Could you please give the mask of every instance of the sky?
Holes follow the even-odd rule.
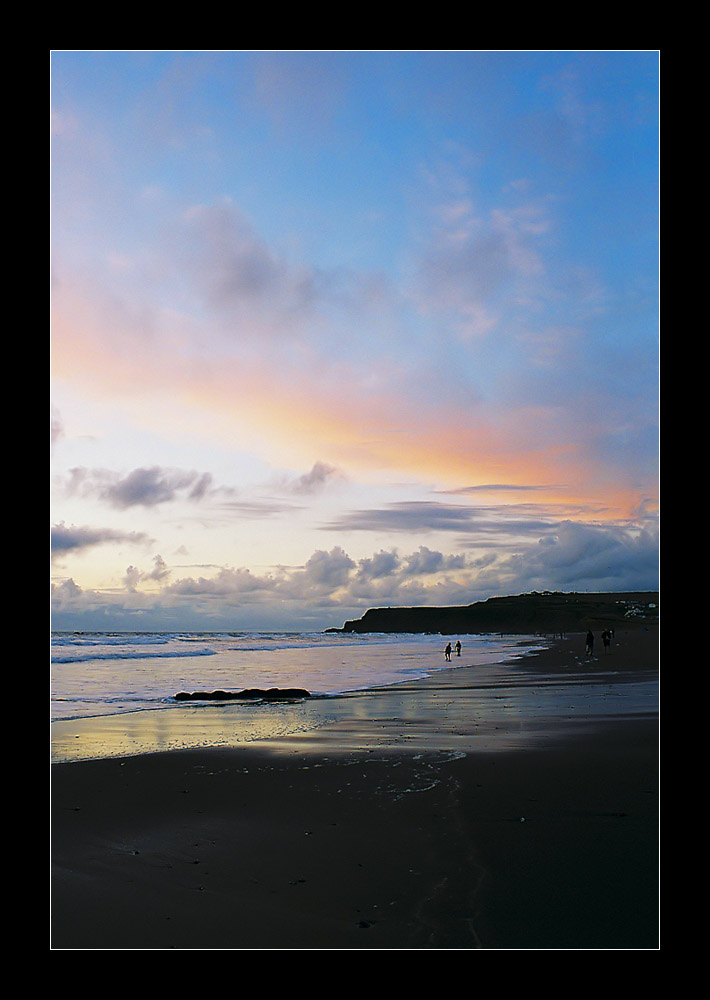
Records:
[[[51,623],[56,630],[321,630],[361,616],[368,607],[469,604],[489,597],[546,590],[591,591],[648,590],[658,587],[659,55],[654,50],[56,51],[51,52]]]

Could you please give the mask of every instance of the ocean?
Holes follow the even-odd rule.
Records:
[[[217,632],[210,633],[114,632],[59,632],[52,634],[51,720],[66,720],[175,707],[174,695],[182,691],[237,691],[248,688],[304,688],[314,695],[329,696],[411,681],[455,665],[492,666],[503,659],[522,654],[521,637],[465,636],[461,658],[452,653],[452,663],[445,662],[444,649],[447,639],[439,635],[400,635],[327,633]],[[524,649],[539,647],[541,640],[529,636]]]
[[[366,718],[397,728],[413,707],[406,694],[415,680],[434,686],[439,671],[461,669],[461,692],[479,727],[479,745],[505,749],[536,738],[548,719],[657,711],[657,679],[627,673],[615,677],[612,664],[588,663],[581,650],[570,649],[570,664],[564,673],[545,674],[525,656],[549,645],[542,636],[462,635],[463,650],[448,663],[443,655],[447,638],[442,635],[260,632],[57,632],[52,635],[51,678],[51,748],[53,762],[208,746],[226,746],[316,732],[335,723],[344,729]],[[295,702],[176,702],[178,692],[272,688],[305,688],[315,697]],[[444,713],[428,720],[436,727],[451,727],[450,740],[456,741],[454,713]],[[415,711],[438,711],[450,680],[424,710],[420,703]]]

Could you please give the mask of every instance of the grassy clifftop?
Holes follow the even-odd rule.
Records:
[[[647,628],[657,626],[659,598],[658,591],[643,592],[589,593],[544,592],[492,598],[466,606],[442,607],[378,608],[368,610],[360,619],[345,622],[343,628],[328,631],[364,633],[417,633],[468,634],[492,632],[513,634],[573,632],[609,628]]]

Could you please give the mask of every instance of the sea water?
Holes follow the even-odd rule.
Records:
[[[57,632],[52,635],[51,668],[51,720],[67,720],[174,707],[177,692],[224,690],[234,692],[249,688],[304,688],[314,695],[327,696],[391,685],[422,678],[455,665],[493,669],[495,665],[542,645],[542,640],[534,637],[464,636],[461,658],[453,652],[451,664],[443,656],[447,639],[439,635],[356,634],[350,633],[199,632]]]
[[[658,709],[657,672],[614,671],[613,656],[589,658],[570,644],[564,667],[548,673],[531,653],[549,645],[542,636],[465,635],[461,656],[445,660],[446,636],[327,633],[58,632],[52,636],[51,693],[51,759],[57,762],[202,747],[225,747],[292,736],[316,738],[319,730],[337,725],[342,743],[359,745],[359,725],[373,721],[387,744],[430,747],[435,732],[449,752],[467,752],[471,738],[476,747],[503,751],[530,744],[580,719],[654,715]],[[253,701],[177,701],[176,693],[270,687],[307,689],[314,697],[285,702]],[[411,699],[415,680],[430,688],[430,697]],[[439,686],[436,673],[454,668],[454,675]],[[458,725],[462,710],[469,723]]]

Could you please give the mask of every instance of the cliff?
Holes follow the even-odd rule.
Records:
[[[610,628],[621,629],[658,627],[659,592],[644,592],[592,593],[536,592],[514,596],[493,598],[466,606],[440,607],[379,608],[369,610],[359,619],[345,622],[342,629],[329,629],[328,632],[474,634],[487,632],[514,634],[561,633]]]

